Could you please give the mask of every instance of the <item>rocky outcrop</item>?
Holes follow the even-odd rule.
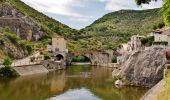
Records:
[[[28,52],[25,51],[21,48],[12,43],[9,39],[2,34],[0,32],[0,56],[1,54],[0,58],[3,58],[3,54],[5,57],[6,55],[12,58],[19,59],[23,58],[28,55]]]
[[[43,36],[48,34],[44,33],[46,32],[41,31],[41,27],[39,26],[37,21],[32,19],[32,18],[26,16],[20,12],[16,9],[15,9],[11,6],[9,4],[3,3],[1,4],[0,5],[0,32],[2,32],[5,27],[9,27],[11,29],[12,33],[14,33],[21,37],[22,39],[26,39],[30,41],[33,40],[37,40]]]
[[[164,66],[166,62],[165,48],[164,50],[164,48],[154,47],[156,48],[151,48],[147,50],[141,51],[136,51],[129,55],[127,55],[125,56],[123,61],[122,62],[121,68],[119,74],[122,78],[124,82],[125,85],[132,85],[146,87],[151,87],[158,83],[163,77],[164,73]]]

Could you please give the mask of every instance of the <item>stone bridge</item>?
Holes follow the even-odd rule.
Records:
[[[76,56],[83,56],[89,58],[91,62],[91,65],[100,66],[106,66],[110,63],[112,62],[113,54],[114,51],[112,50],[108,50],[106,51],[101,51],[103,52],[96,51],[80,52],[70,52],[66,54],[62,53],[55,53],[55,58],[56,56],[59,61],[62,57],[64,60],[65,60],[67,65],[71,65],[72,61],[72,59]]]

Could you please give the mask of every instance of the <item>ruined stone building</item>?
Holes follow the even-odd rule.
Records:
[[[53,35],[52,38],[52,50],[53,52],[60,51],[68,51],[67,48],[67,41],[64,37],[56,35]]]

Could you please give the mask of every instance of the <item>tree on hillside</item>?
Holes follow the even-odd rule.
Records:
[[[170,26],[170,0],[163,0],[164,2],[164,4],[162,8],[163,15],[165,24],[168,26]],[[135,0],[137,5],[148,4],[152,1],[158,1],[156,0]]]

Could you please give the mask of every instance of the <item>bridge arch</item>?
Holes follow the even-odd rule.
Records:
[[[81,54],[82,55],[76,55],[72,56],[70,64],[71,63],[72,64],[74,62],[87,63],[88,63],[92,64],[91,59],[91,58],[85,55]]]
[[[55,56],[57,61],[59,61],[64,60],[64,56],[62,54],[58,54]]]

